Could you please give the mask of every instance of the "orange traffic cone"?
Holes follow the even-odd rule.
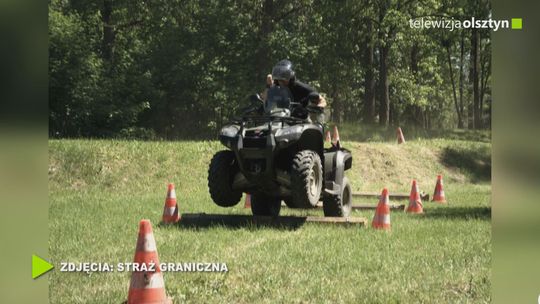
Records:
[[[410,195],[409,200],[409,204],[405,211],[408,213],[414,213],[419,214],[423,213],[423,205],[421,201],[421,199],[416,180],[412,180],[412,186]]]
[[[397,130],[397,138],[398,144],[400,144],[405,143],[405,139],[404,138],[403,133],[400,127],[398,127]]]
[[[340,146],[340,139],[339,132],[337,126],[334,126],[333,129],[332,145],[339,148]]]
[[[244,208],[251,208],[251,194],[247,193],[245,195],[245,203]]]
[[[175,191],[174,184],[170,183],[168,186],[167,194],[165,202],[164,209],[162,217],[162,222],[165,223],[175,223],[179,221],[180,219]]]
[[[157,250],[151,224],[149,220],[141,220],[139,224],[139,231],[134,259],[134,263],[138,264],[140,271],[133,271],[132,273],[127,302],[129,304],[172,304],[172,300],[166,296],[163,276],[161,272]]]
[[[445,203],[447,202],[445,196],[445,194],[443,188],[443,184],[442,175],[438,175],[436,185],[433,196],[432,201],[440,203]]]
[[[376,208],[375,213],[372,224],[372,227],[376,229],[391,229],[390,216],[389,196],[388,191],[385,187],[382,191],[379,202]]]

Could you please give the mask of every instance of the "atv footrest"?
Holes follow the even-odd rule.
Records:
[[[325,188],[324,192],[329,195],[339,195],[341,192],[341,185],[338,184],[333,181],[326,181],[325,184]]]

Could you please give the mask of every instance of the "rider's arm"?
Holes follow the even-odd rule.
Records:
[[[325,100],[324,96],[320,95],[319,98],[318,102],[316,104],[318,107],[325,108],[327,104],[326,99]]]
[[[273,85],[273,81],[272,76],[271,74],[268,74],[266,80],[266,87],[265,89],[260,95],[263,101],[266,101],[267,97],[267,93],[269,88]]]

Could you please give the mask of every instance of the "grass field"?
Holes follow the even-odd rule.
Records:
[[[167,183],[175,183],[181,212],[197,212],[235,214],[251,214],[242,203],[232,208],[219,208],[212,203],[206,187],[207,166],[212,155],[221,148],[218,142],[151,142],[96,140],[50,140],[49,145],[50,253],[52,262],[58,267],[61,261],[80,262],[132,262],[139,220],[146,217],[152,221],[161,262],[224,262],[230,270],[226,273],[196,273],[168,272],[164,274],[167,292],[176,302],[199,303],[342,303],[476,303],[491,302],[491,231],[490,178],[491,146],[484,136],[463,136],[461,141],[459,134],[451,140],[436,138],[409,140],[405,145],[383,142],[344,142],[345,146],[353,151],[353,168],[348,174],[354,190],[378,192],[385,186],[392,192],[409,192],[412,177],[418,179],[420,190],[432,194],[437,174],[443,173],[448,206],[424,202],[425,216],[413,216],[398,212],[392,212],[392,232],[385,232],[364,228],[306,224],[298,228],[245,227],[235,228],[220,226],[193,229],[159,226]],[[119,303],[127,298],[130,273],[60,273],[57,268],[50,277],[50,303]],[[296,211],[283,208],[282,215],[322,215],[322,210]],[[372,211],[355,211],[353,215],[372,218]],[[376,199],[355,199],[355,203],[376,203]]]

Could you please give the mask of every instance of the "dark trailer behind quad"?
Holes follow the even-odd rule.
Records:
[[[251,208],[254,215],[278,216],[282,199],[289,208],[314,208],[322,198],[325,216],[346,216],[350,215],[352,195],[350,184],[344,174],[352,165],[352,156],[349,150],[334,145],[330,148],[324,148],[324,128],[322,124],[311,120],[309,116],[322,114],[322,109],[309,105],[309,99],[299,103],[293,102],[290,92],[286,87],[273,86],[269,89],[267,101],[263,103],[257,94],[251,97],[251,106],[244,109],[241,117],[234,119],[221,129],[219,137],[221,143],[229,149],[217,152],[212,159],[209,167],[208,184],[211,197],[216,204],[223,207],[235,206],[241,199],[243,191],[251,194]],[[310,99],[318,100],[318,94],[310,94]]]

